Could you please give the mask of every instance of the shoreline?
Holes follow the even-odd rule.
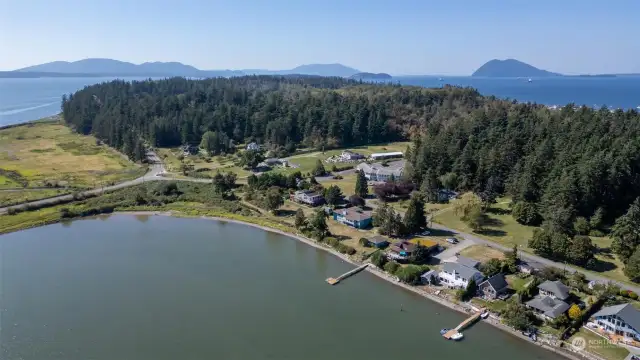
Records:
[[[265,231],[285,236],[301,242],[318,249],[325,251],[354,266],[360,266],[365,264],[352,259],[347,255],[325,246],[311,239],[305,237],[299,234],[288,232],[262,225],[240,220],[216,216],[179,216],[182,217],[231,223],[253,227]],[[424,291],[417,287],[397,281],[390,275],[367,262],[371,266],[367,266],[365,270],[377,277],[394,285],[402,288],[452,310],[465,314],[469,314],[468,308]],[[582,360],[586,358],[579,354],[569,353],[569,350],[562,350],[557,347],[538,342],[533,342],[527,337],[523,335],[519,332],[503,324],[491,316],[489,321],[485,320],[482,321],[498,329],[514,336],[533,345],[538,346],[544,349],[571,360]],[[178,217],[179,213],[175,213],[171,211],[118,211],[111,214],[103,214],[106,215],[126,215],[163,216]]]

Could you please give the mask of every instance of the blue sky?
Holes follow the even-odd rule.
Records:
[[[384,0],[263,0],[257,1],[169,0],[0,0],[0,70],[11,70],[29,65],[58,60],[72,61],[92,57],[112,58],[137,63],[148,61],[177,61],[205,69],[235,69],[250,68],[285,69],[308,63],[341,63],[364,71],[387,72],[393,74],[430,74],[467,75],[488,60],[495,58],[515,58],[541,68],[564,73],[611,73],[640,72],[640,0]]]

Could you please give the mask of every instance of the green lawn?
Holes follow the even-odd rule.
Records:
[[[342,177],[344,178],[339,180],[337,179],[333,179],[321,182],[321,184],[326,188],[332,185],[337,185],[341,189],[343,194],[347,197],[354,194],[355,190],[356,174],[349,174]]]
[[[510,199],[500,198],[497,203],[492,205],[487,213],[490,223],[484,231],[475,234],[488,240],[507,246],[519,245],[526,248],[528,241],[532,236],[535,227],[522,225],[516,222],[510,213],[509,207]],[[452,211],[440,211],[433,219],[434,222],[439,223],[450,228],[470,233],[474,233],[472,229],[465,224],[456,213]]]
[[[586,351],[602,357],[608,360],[623,360],[628,356],[629,352],[628,350],[622,347],[608,343],[606,339],[586,329],[579,329],[581,330],[568,340],[569,344],[575,338],[579,336],[586,340]]]
[[[516,275],[506,275],[506,280],[509,285],[509,287],[515,291],[518,291],[522,289],[533,279],[532,276],[529,276],[522,278]]]

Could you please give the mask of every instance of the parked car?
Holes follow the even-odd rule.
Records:
[[[427,236],[431,234],[431,232],[427,230],[424,231],[420,234],[423,236]]]
[[[459,241],[455,238],[447,238],[446,241],[451,244],[457,244]]]

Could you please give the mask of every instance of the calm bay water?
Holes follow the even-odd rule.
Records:
[[[539,78],[528,84],[527,79],[497,78],[446,77],[441,82],[438,77],[420,76],[397,77],[392,80],[403,84],[430,87],[439,87],[445,84],[475,87],[483,94],[551,105],[563,105],[569,103],[598,107],[602,105],[628,109],[640,106],[640,77],[594,78],[567,77],[563,78]],[[53,115],[59,113],[61,95],[73,92],[91,84],[112,80],[112,78],[34,78],[32,79],[0,79],[0,126],[25,122]],[[127,80],[143,79],[141,78],[123,78]]]
[[[323,279],[345,272],[352,267],[331,255],[286,237],[241,225],[193,219],[117,215],[109,217],[48,226],[0,236],[0,358],[4,360],[69,360],[290,359],[474,359],[508,360],[561,359],[555,355],[482,323],[465,331],[465,339],[457,343],[444,340],[438,333],[440,328],[454,326],[464,316],[364,272],[332,288]]]

